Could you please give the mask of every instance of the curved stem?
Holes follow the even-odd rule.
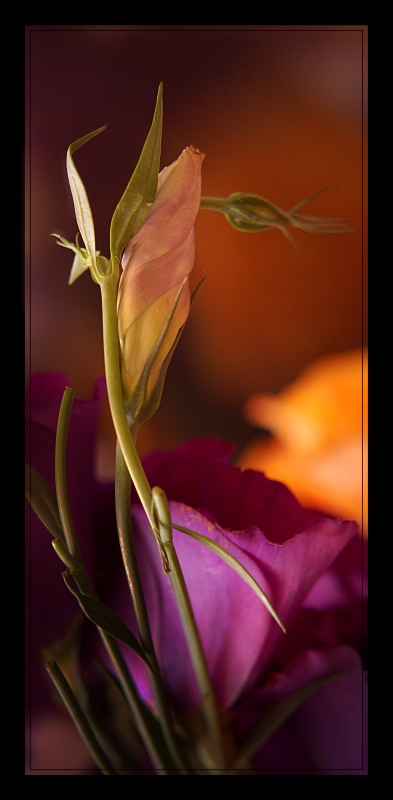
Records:
[[[55,478],[56,492],[59,514],[63,529],[68,550],[76,560],[81,562],[81,556],[72,521],[68,498],[66,474],[66,453],[69,421],[74,395],[74,390],[67,387],[64,392],[60,409],[56,433],[55,456]]]
[[[223,198],[206,196],[202,196],[200,199],[200,208],[202,209],[219,211],[223,213],[228,213],[229,207],[227,198]]]
[[[100,284],[102,298],[103,328],[105,372],[106,376],[108,395],[111,413],[117,437],[128,469],[141,501],[147,517],[151,522],[151,489],[141,465],[129,427],[125,411],[121,379],[117,324],[117,279],[113,276],[101,279]]]
[[[219,712],[200,637],[189,596],[187,588],[181,568],[173,543],[165,544],[168,555],[170,567],[169,575],[176,600],[188,646],[190,655],[201,695],[202,701],[202,710],[211,744],[215,762],[219,770],[225,769],[225,752]]]
[[[114,775],[118,774],[113,767],[99,743],[67,680],[58,665],[55,661],[50,661],[46,663],[46,668],[49,675],[81,736],[87,747],[93,759],[104,775]]]
[[[158,541],[162,535],[161,524],[155,517],[154,511],[153,494],[142,466],[130,431],[125,410],[121,379],[117,322],[117,291],[118,280],[114,275],[100,279],[102,298],[104,350],[105,369],[109,402],[119,446],[153,532]],[[223,740],[219,714],[203,650],[184,579],[171,539],[171,527],[169,526],[170,543],[167,537],[163,552],[169,556],[170,578],[190,651],[192,661],[202,696],[202,706],[214,753],[215,766],[221,769],[225,768],[225,758]]]
[[[149,671],[149,678],[156,703],[159,717],[166,742],[176,767],[182,770],[182,774],[190,774],[185,766],[179,753],[178,747],[173,730],[170,710],[167,701],[154,646],[135,550],[131,519],[130,508],[131,479],[119,444],[116,446],[116,466],[115,489],[116,513],[118,533],[123,562],[129,587],[140,639],[143,648],[148,656],[153,669]]]
[[[196,678],[202,699],[202,710],[211,746],[214,763],[218,770],[225,769],[226,765],[225,751],[220,716],[199,632],[187,588],[173,541],[171,516],[166,494],[156,486],[153,490],[153,511],[163,545],[168,556],[170,570],[169,576],[174,593]]]
[[[67,388],[64,393],[60,411],[56,437],[55,467],[56,479],[56,491],[59,513],[67,546],[71,555],[71,560],[75,558],[76,566],[72,565],[72,574],[81,592],[90,597],[96,598],[96,593],[86,573],[73,525],[69,506],[66,476],[66,451],[68,427],[74,393],[72,389]],[[150,731],[146,716],[146,711],[133,682],[116,640],[97,626],[98,631],[114,666],[119,676],[120,681],[138,729],[155,768],[159,770],[159,774],[166,774],[166,766],[159,750]]]

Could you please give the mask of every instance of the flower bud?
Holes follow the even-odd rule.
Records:
[[[148,218],[124,250],[118,296],[118,322],[122,361],[122,379],[128,411],[133,421],[141,422],[149,418],[159,405],[165,373],[175,346],[189,313],[190,305],[189,275],[194,264],[194,221],[200,205],[201,181],[201,167],[204,155],[192,146],[185,149],[177,161],[159,173],[157,193]]]

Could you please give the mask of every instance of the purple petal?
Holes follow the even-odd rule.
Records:
[[[359,655],[349,647],[341,646],[316,650],[307,650],[288,663],[282,672],[273,675],[262,689],[254,690],[238,709],[235,724],[239,741],[274,704],[310,682],[322,678],[343,673],[343,675],[320,689],[302,705],[259,751],[252,760],[255,766],[264,774],[350,774],[367,775],[367,752],[365,734],[367,687]]]
[[[156,451],[145,459],[144,466],[151,485],[158,485],[165,490],[169,499],[178,501],[212,515],[221,526],[230,530],[241,530],[256,525],[270,541],[280,543],[306,528],[317,513],[302,508],[290,491],[282,484],[268,479],[262,473],[251,470],[242,471],[226,462],[235,448],[230,444],[207,437],[186,442],[174,451]]]
[[[184,534],[174,531],[174,540],[194,611],[215,689],[222,707],[229,707],[242,692],[260,677],[283,634],[265,608],[252,591],[233,570],[210,551]],[[170,502],[173,521],[208,536],[230,551],[250,572],[268,596],[285,624],[290,623],[310,588],[355,533],[357,525],[328,520],[315,521],[306,531],[281,545],[268,542],[262,532],[255,527],[238,533],[225,530],[186,505]],[[166,679],[177,702],[184,708],[197,705],[199,697],[169,578],[163,571],[156,543],[141,508],[133,507],[136,546],[153,632]],[[129,658],[148,697],[148,691],[143,666],[131,654]],[[119,593],[114,602],[117,610],[126,605]]]

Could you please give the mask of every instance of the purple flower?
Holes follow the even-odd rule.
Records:
[[[155,452],[147,458],[144,465],[150,484],[161,486],[167,493],[174,522],[209,536],[239,559],[265,591],[288,630],[285,636],[250,588],[218,557],[191,538],[175,530],[174,540],[193,606],[218,701],[237,747],[260,717],[277,702],[315,679],[341,674],[310,697],[253,757],[252,766],[268,774],[367,774],[363,763],[362,712],[364,695],[362,661],[362,545],[354,522],[322,518],[314,511],[303,509],[286,487],[252,470],[243,471],[227,463],[233,446],[213,440],[201,439],[183,444],[173,452]],[[112,486],[98,488],[91,477],[95,426],[89,411],[98,407],[97,398],[74,405],[70,432],[70,498],[78,520],[78,535],[94,572],[104,570],[98,585],[99,596],[135,631],[129,596],[116,545]],[[168,576],[164,575],[157,547],[140,504],[134,503],[132,511],[136,548],[157,654],[174,704],[186,715],[198,708],[199,696]],[[69,597],[60,577],[62,566],[51,550],[47,531],[33,532],[32,627],[42,645],[46,625],[48,642],[53,633],[53,608],[62,609],[63,629],[74,598]],[[34,380],[41,404],[33,404],[34,466],[48,481],[53,467],[53,422],[56,418],[53,388],[58,378],[39,376]],[[130,649],[123,651],[144,698],[153,703],[144,664]],[[48,615],[48,588],[53,585],[53,593]],[[52,402],[44,402],[47,388]]]

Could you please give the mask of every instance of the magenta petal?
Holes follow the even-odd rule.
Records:
[[[233,530],[242,530],[256,525],[271,542],[282,543],[307,527],[317,514],[303,508],[287,488],[281,483],[267,479],[262,473],[251,470],[242,470],[226,462],[235,448],[231,444],[208,438],[202,438],[186,442],[173,451],[157,451],[149,455],[143,463],[151,485],[158,485],[165,490],[169,499],[185,503],[193,508],[208,511],[221,526]]]
[[[291,624],[305,597],[319,577],[332,563],[357,531],[357,523],[338,520],[319,519],[314,521],[306,530],[280,545],[271,543],[262,536],[249,537],[247,532],[233,533],[227,532],[228,537],[236,542],[261,565],[264,573],[268,579],[273,591],[273,603],[286,628]],[[257,666],[252,675],[252,680],[256,680],[268,663],[278,643],[284,636],[276,626],[272,628],[269,638],[266,642]]]
[[[184,534],[174,530],[174,541],[189,593],[219,703],[224,708],[233,703],[247,682],[272,625],[276,624],[254,593],[234,571],[207,548]],[[156,543],[140,507],[133,507],[133,523],[136,546],[154,639],[167,683],[176,703],[184,709],[199,706],[200,698],[169,577],[164,574]],[[234,543],[229,541],[219,526],[214,526],[199,513],[178,503],[170,503],[173,521],[207,536],[221,544],[243,563],[270,597],[271,589],[259,566]],[[147,687],[144,666],[131,652],[126,654],[145,696],[149,695]],[[113,607],[126,606],[119,593]]]
[[[263,689],[254,690],[238,709],[237,716],[237,731],[243,737],[274,704],[314,680],[343,673],[340,677],[320,689],[302,705],[259,751],[253,759],[254,766],[267,774],[328,774],[367,774],[367,752],[365,732],[367,685],[358,654],[346,645],[318,650],[307,650],[287,664],[282,672],[273,675]]]
[[[259,678],[278,644],[284,635],[255,594],[229,566],[202,545],[182,533],[174,531],[174,540],[190,596],[214,685],[221,705],[227,708],[247,688]],[[256,528],[230,533],[192,509],[176,502],[170,502],[174,522],[197,531],[215,540],[233,554],[250,572],[268,596],[285,624],[290,623],[312,585],[356,532],[356,524],[327,520],[315,521],[308,530],[281,545],[273,544]],[[134,506],[133,512],[136,546],[153,631],[165,677],[177,702],[185,708],[198,703],[198,694],[179,617],[168,576],[164,574],[156,543],[140,507]],[[148,697],[144,666],[131,654],[129,658]],[[122,606],[120,595],[116,600],[116,609]]]

